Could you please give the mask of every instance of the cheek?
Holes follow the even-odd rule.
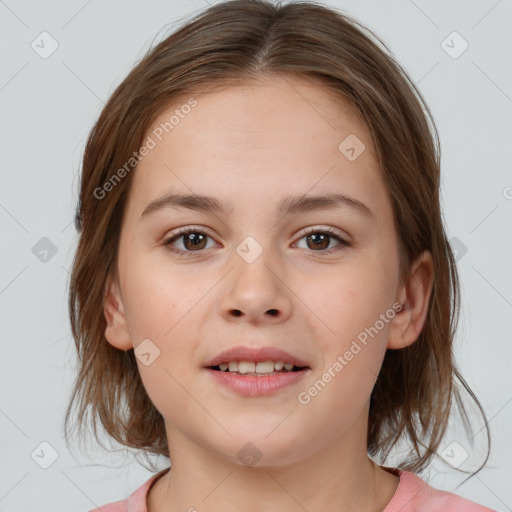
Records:
[[[197,350],[204,336],[201,330],[211,316],[211,295],[207,294],[219,279],[214,276],[197,277],[197,271],[195,277],[184,272],[177,266],[173,267],[162,265],[138,265],[134,259],[133,264],[126,276],[125,296],[127,321],[137,354],[137,345],[148,338],[156,347],[154,351],[159,354],[153,366],[161,369],[160,373],[164,372],[164,383],[172,386],[174,381],[165,371],[166,369],[180,380],[192,366],[199,365]],[[147,371],[147,367],[139,364],[143,378],[153,379],[154,372]],[[163,389],[160,374],[156,383],[157,389]]]
[[[354,280],[354,286],[332,289],[323,298],[321,304],[324,313],[322,319],[329,328],[323,326],[315,327],[316,339],[323,361],[304,391],[302,404],[311,402],[312,406],[320,415],[327,414],[325,421],[336,421],[340,428],[359,415],[367,404],[381,367],[386,349],[389,330],[394,311],[389,300],[389,294],[384,290],[376,291],[363,280]],[[344,411],[336,420],[332,418],[333,411]]]
[[[391,308],[394,298],[392,276],[383,271],[383,265],[369,258],[358,265],[352,265],[337,269],[328,279],[321,280],[323,285],[310,294],[310,300],[303,300],[315,315],[311,315],[311,331],[316,333],[316,342],[322,358],[321,367],[318,372],[320,376],[319,386],[325,385],[330,391],[323,392],[319,402],[325,401],[326,407],[341,406],[348,409],[361,407],[368,399],[380,369],[386,349],[391,320],[395,311]]]
[[[140,376],[147,393],[154,405],[164,417],[175,419],[175,410],[185,417],[196,414],[195,403],[183,387],[191,373],[190,365],[196,365],[195,355],[200,334],[204,306],[200,299],[204,296],[205,291],[185,282],[184,278],[177,275],[163,277],[165,273],[154,270],[132,275],[132,279],[127,287],[130,291],[131,295],[127,317],[129,319],[130,331],[136,345],[142,341],[149,339],[148,350],[151,363],[147,365],[143,363],[143,358],[136,358]]]
[[[162,341],[167,339],[179,328],[182,321],[189,313],[193,311],[204,295],[208,288],[209,279],[191,279],[178,269],[163,265],[148,265],[142,262],[139,264],[135,258],[127,269],[124,290],[127,320],[130,326],[130,331],[140,337],[154,337]]]
[[[353,337],[366,327],[373,325],[381,313],[385,313],[391,306],[394,298],[393,293],[393,276],[386,274],[381,266],[368,260],[368,264],[362,264],[341,266],[329,274],[315,280],[313,288],[311,282],[306,282],[297,294],[308,307],[311,312],[311,318],[319,320],[324,324],[324,330],[326,334],[321,338],[344,339]]]

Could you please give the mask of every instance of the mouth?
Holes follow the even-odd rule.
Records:
[[[236,375],[261,377],[293,372],[299,372],[310,368],[307,366],[298,366],[291,363],[285,363],[282,361],[273,361],[259,361],[255,362],[249,361],[230,361],[213,366],[207,366],[206,368],[216,371],[228,373]]]
[[[206,363],[203,367],[215,371],[250,376],[255,376],[272,375],[291,372],[299,372],[310,368],[307,362],[279,348],[270,346],[264,347],[237,346],[226,350],[220,353],[215,357]]]
[[[276,347],[257,347],[239,346],[222,352],[203,366],[213,380],[215,382],[237,394],[249,397],[261,397],[275,394],[285,389],[291,389],[311,373],[312,369],[307,362]]]

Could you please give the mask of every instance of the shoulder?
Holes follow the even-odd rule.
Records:
[[[152,476],[129,496],[128,498],[104,505],[88,512],[129,512],[133,511],[142,512],[147,512],[147,503],[146,499],[150,488],[156,481],[170,470],[170,468],[166,468]]]
[[[490,512],[497,512],[492,509],[486,507],[450,492],[437,489],[431,486],[420,477],[412,472],[404,471],[400,471],[400,482],[395,494],[390,502],[383,512]]]
[[[127,499],[122,500],[103,505],[100,507],[88,512],[128,512],[128,508]]]

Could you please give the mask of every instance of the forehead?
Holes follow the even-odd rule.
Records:
[[[288,194],[304,194],[311,190],[327,193],[335,186],[360,197],[382,193],[382,183],[368,129],[348,103],[315,81],[286,77],[281,77],[223,87],[222,89],[180,96],[156,118],[146,136],[153,140],[154,146],[140,162],[135,173],[133,186],[137,201],[146,202],[171,189],[182,192],[216,195],[225,203],[232,204],[238,199],[232,195],[234,186],[242,200],[254,198],[260,193],[269,198],[273,195],[281,197],[284,190]],[[355,160],[352,153],[343,153],[355,148]]]
[[[183,142],[191,137],[190,130],[194,131],[193,143],[200,138],[202,143],[213,143],[235,149],[257,149],[259,144],[264,144],[264,150],[292,140],[297,141],[305,139],[315,142],[317,147],[321,140],[336,150],[339,137],[348,131],[356,132],[361,139],[368,139],[367,128],[355,109],[340,94],[335,93],[319,82],[305,77],[283,77],[279,76],[213,89],[208,92],[184,95],[177,99],[158,116],[149,132],[160,129],[164,138]],[[196,105],[191,108],[187,107],[193,100]]]

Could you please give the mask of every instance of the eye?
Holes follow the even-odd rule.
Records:
[[[164,242],[164,246],[179,256],[182,256],[196,252],[200,253],[202,249],[206,248],[208,238],[212,238],[205,232],[198,228],[191,226],[180,230],[174,234]],[[302,236],[300,239],[306,238],[307,248],[311,249],[315,252],[330,253],[339,250],[340,246],[348,246],[352,245],[340,236],[333,233],[330,228],[326,230],[315,228],[306,228],[301,232]],[[333,239],[339,242],[335,247],[326,250],[330,244]],[[183,248],[178,248],[173,244],[182,238]]]
[[[323,230],[316,228],[305,228],[302,232],[303,235],[301,239],[306,238],[307,248],[313,248],[314,252],[330,253],[338,250],[340,246],[350,246],[351,244],[338,235],[332,233],[331,229]],[[333,248],[326,250],[329,245],[333,238],[340,243]]]
[[[170,250],[180,255],[183,255],[187,253],[198,252],[205,248],[207,238],[211,238],[205,232],[193,227],[188,227],[180,230],[164,242],[164,245]],[[183,243],[184,249],[177,248],[173,245],[175,241],[180,239],[183,239]]]

